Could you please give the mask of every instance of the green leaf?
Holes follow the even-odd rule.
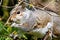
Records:
[[[14,40],[8,37],[4,40]]]
[[[7,30],[10,34],[12,32],[12,28],[10,27],[8,27]]]
[[[27,39],[28,38],[24,35],[23,34],[23,38]]]
[[[0,23],[0,31],[3,30],[4,27],[1,21]]]

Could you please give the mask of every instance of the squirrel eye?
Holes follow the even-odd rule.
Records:
[[[18,11],[17,14],[20,14],[20,11]]]

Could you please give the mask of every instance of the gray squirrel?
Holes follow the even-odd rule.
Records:
[[[13,17],[12,15],[11,20],[14,22],[10,25],[13,27],[21,28],[22,30],[27,31],[38,32],[45,35],[48,30],[52,28],[53,33],[52,31],[52,33],[56,34],[60,34],[60,24],[59,26],[60,22],[59,19],[60,21],[60,17],[57,17],[58,16],[56,13],[44,10],[35,9],[34,11],[30,10],[25,7],[26,8],[22,8],[22,6],[19,6],[13,9],[12,10],[10,13],[11,16],[13,13]],[[49,15],[50,14],[52,15]],[[53,17],[53,15],[54,15],[54,16]],[[56,32],[57,31],[59,32]],[[51,33],[51,35],[52,35],[52,34]],[[56,17],[55,17],[55,16],[56,16]]]

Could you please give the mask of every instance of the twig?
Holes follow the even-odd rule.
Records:
[[[16,6],[5,6],[1,5],[1,7],[6,8],[14,8]]]
[[[52,4],[54,0],[52,0],[52,1],[48,3],[45,7],[42,8],[43,10],[51,4]]]
[[[0,5],[1,7],[2,1],[2,0],[1,0]]]
[[[47,32],[45,36],[44,36],[42,40],[46,40],[49,36],[49,32]]]
[[[47,40],[49,36],[50,37],[51,37],[52,40],[52,30],[49,29],[45,36],[44,36],[43,40]]]
[[[5,22],[4,27],[7,23],[8,24],[9,21],[12,15],[8,18],[8,19],[6,23]]]

